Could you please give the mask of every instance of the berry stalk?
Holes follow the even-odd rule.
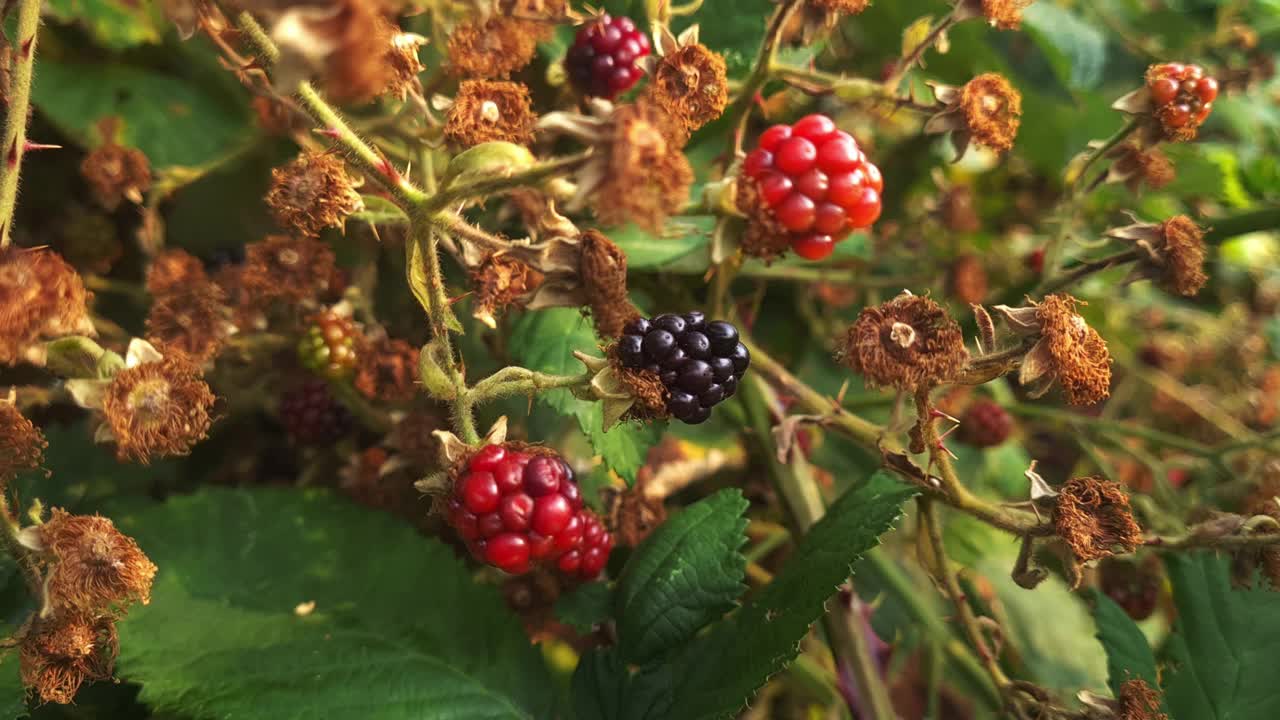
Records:
[[[27,143],[26,133],[30,107],[30,96],[38,32],[41,0],[20,0],[16,36],[17,45],[8,96],[8,112],[5,119],[3,146],[5,155],[3,165],[0,169],[0,247],[8,246],[11,239],[21,166]]]

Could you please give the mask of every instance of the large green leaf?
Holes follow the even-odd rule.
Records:
[[[495,591],[475,584],[448,546],[424,538],[382,514],[355,508],[324,492],[257,489],[252,491],[210,490],[116,517],[120,527],[135,537],[161,568],[150,606],[135,608],[121,626],[120,677],[143,684],[141,699],[155,707],[200,717],[272,718],[551,718],[553,700],[546,668]],[[299,603],[315,603],[313,613],[294,612]]]
[[[123,143],[143,150],[154,168],[163,169],[178,167],[205,168],[226,159],[245,146],[252,132],[248,117],[242,107],[181,78],[156,71],[117,63],[68,63],[40,58],[32,91],[36,106],[61,130],[88,147],[98,144],[97,123],[105,117],[116,116],[123,120]]]
[[[1233,590],[1226,561],[1207,552],[1190,556],[1170,556],[1166,562],[1178,612],[1175,633],[1166,647],[1170,665],[1163,677],[1166,702],[1176,720],[1273,720],[1280,716],[1280,695],[1274,687],[1276,675],[1275,653],[1280,644],[1280,595],[1262,588]]]
[[[98,44],[104,47],[120,49],[160,42],[162,32],[162,18],[154,3],[149,0],[130,2],[119,0],[46,0],[45,7],[46,14],[63,23],[78,23],[86,28]]]
[[[1042,2],[1035,3],[1024,10],[1024,26],[1046,54],[1060,80],[1071,89],[1087,89],[1095,87],[1101,82],[1107,58],[1107,45],[1105,37],[1097,28],[1081,19],[1078,15],[1054,3]]]
[[[589,430],[589,438],[594,451],[599,454],[607,466],[619,475],[630,486],[634,484],[637,473],[644,463],[648,450],[661,439],[664,423],[658,422],[641,423],[637,422],[620,423],[606,431],[603,428],[603,415],[593,420],[594,424]]]
[[[16,720],[27,716],[26,693],[19,674],[19,660],[16,652],[9,651],[0,656],[0,718]],[[15,628],[9,624],[0,623],[0,637],[9,637]]]
[[[656,720],[670,717],[671,705],[671,666],[667,664],[653,665],[631,672],[619,657],[616,648],[602,649],[597,648],[583,655],[573,676],[572,687],[574,713],[577,720]]]
[[[754,692],[795,657],[800,642],[812,623],[821,616],[825,602],[851,573],[852,566],[862,554],[878,544],[880,536],[891,528],[900,516],[902,504],[917,492],[882,470],[846,493],[830,507],[825,517],[814,525],[777,577],[733,616],[713,627],[709,634],[695,642],[679,660],[679,671],[674,678],[672,720],[706,720],[729,717],[743,706]]]
[[[1098,639],[1106,650],[1108,659],[1108,683],[1113,693],[1118,695],[1121,684],[1131,679],[1142,679],[1152,688],[1158,687],[1158,672],[1154,655],[1144,634],[1130,616],[1107,596],[1099,592],[1093,592],[1092,597]]]
[[[735,600],[744,590],[745,559],[739,551],[745,540],[746,519],[742,516],[749,504],[738,489],[727,489],[692,505],[665,523],[640,546],[628,562],[620,578],[616,598],[619,644],[622,655],[629,663],[643,664],[677,648],[689,640],[703,627],[732,607]]]
[[[613,591],[607,582],[593,582],[582,586],[562,597],[555,604],[556,618],[582,632],[590,632],[595,626],[608,620],[613,606]]]

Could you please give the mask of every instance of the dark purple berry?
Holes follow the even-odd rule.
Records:
[[[736,371],[733,361],[726,357],[713,357],[707,361],[711,367],[713,372],[713,376],[716,382],[723,382],[733,377]]]
[[[668,370],[662,372],[660,375],[660,379],[664,386],[669,387],[675,386],[678,380],[679,374],[677,370]]]
[[[676,343],[674,336],[666,330],[656,329],[650,331],[644,338],[642,345],[645,354],[650,360],[660,361],[667,357],[675,349]]]
[[[736,391],[738,384],[738,379],[736,375],[721,382],[720,384],[723,390],[724,396],[726,399],[732,396]]]
[[[530,460],[524,471],[524,477],[525,491],[532,497],[539,497],[559,491],[563,474],[563,464],[555,459],[547,457],[536,457]]]
[[[712,351],[719,355],[727,355],[735,350],[739,337],[738,332],[732,324],[722,321],[713,321],[706,324],[704,332],[710,341]]]
[[[702,312],[696,311],[691,311],[683,315],[686,325],[686,330],[700,330],[705,327],[705,316]]]
[[[623,334],[638,336],[642,337],[648,333],[651,328],[650,320],[643,318],[635,318],[627,323],[623,329]]]
[[[750,356],[746,347],[740,343],[737,343],[728,355],[733,363],[736,374],[741,375],[748,368],[750,361]]]
[[[683,349],[676,347],[660,364],[663,370],[677,370],[690,358]]]
[[[699,403],[704,407],[710,408],[723,400],[725,396],[723,386],[718,384],[712,384],[709,388],[702,392],[698,397]]]
[[[674,336],[678,336],[685,332],[686,328],[686,321],[680,316],[672,314],[664,314],[658,316],[653,319],[652,323],[654,327],[668,331]]]
[[[688,424],[699,424],[706,421],[711,416],[711,408],[707,407],[699,407],[694,413],[687,417],[681,419]]]
[[[678,383],[679,387],[692,393],[701,393],[710,387],[713,382],[713,376],[711,368],[706,362],[699,360],[690,360],[682,367]]]
[[[697,359],[706,359],[710,353],[710,341],[704,333],[696,331],[686,331],[680,338],[680,344],[688,356]]]
[[[335,401],[326,382],[318,379],[310,379],[285,393],[281,398],[279,410],[280,419],[290,437],[297,443],[312,445],[332,444],[349,432],[353,424],[351,416],[346,409]]]
[[[643,339],[640,335],[624,335],[619,339],[617,348],[618,356],[625,367],[638,367],[644,363]]]
[[[669,411],[677,418],[684,419],[690,416],[700,409],[700,404],[698,398],[689,393],[677,390],[671,393],[667,406]]]
[[[575,86],[586,95],[612,99],[633,86],[644,73],[637,61],[651,53],[651,46],[648,38],[627,18],[613,18],[605,14],[583,26],[578,32],[565,60],[567,73]]]

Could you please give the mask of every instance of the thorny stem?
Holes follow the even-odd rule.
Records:
[[[734,131],[731,137],[731,158],[740,155],[752,104],[770,77],[782,33],[789,20],[803,4],[803,0],[786,0],[773,13],[767,26],[765,36],[758,53],[751,73],[744,82],[732,106],[726,110],[725,117],[736,118],[733,123]]]
[[[237,17],[237,24],[245,39],[257,54],[259,64],[265,69],[274,65],[280,60],[280,52],[261,25],[255,20],[247,10],[241,12]]]
[[[502,369],[475,384],[469,392],[473,403],[482,403],[517,395],[530,395],[542,391],[559,388],[572,388],[589,384],[592,378],[591,373],[564,376],[547,374],[515,366]]]
[[[905,76],[920,60],[925,52],[934,46],[942,35],[951,27],[958,23],[960,19],[954,11],[932,25],[927,35],[906,55],[897,62],[889,76],[885,79],[883,86],[891,93],[896,93],[898,87]]]
[[[1127,123],[1114,134],[1107,139],[1101,146],[1091,151],[1069,182],[1066,190],[1067,198],[1071,199],[1075,194],[1080,179],[1084,177],[1089,169],[1096,161],[1125,140],[1142,125],[1142,118],[1134,118]]]
[[[1069,287],[1092,274],[1123,264],[1138,260],[1141,256],[1138,250],[1130,249],[1102,258],[1082,263],[1071,268],[1057,276],[1044,281],[1030,294],[1038,296],[1046,295]]]
[[[576,154],[541,162],[531,167],[505,175],[498,175],[456,185],[446,185],[433,195],[421,201],[422,207],[429,212],[440,212],[455,203],[468,198],[484,197],[516,188],[534,184],[546,179],[571,172],[586,163],[592,155],[591,149]]]
[[[30,98],[41,5],[40,0],[20,0],[16,35],[17,45],[7,98],[8,106],[5,122],[2,148],[5,155],[0,174],[0,249],[10,244],[14,219],[21,166],[26,148]]]

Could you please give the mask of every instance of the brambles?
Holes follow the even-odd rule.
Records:
[[[971,403],[960,420],[959,437],[961,441],[976,447],[986,448],[1000,445],[1008,439],[1013,429],[1013,420],[1007,411],[996,402],[984,398]]]
[[[822,115],[810,115],[791,125],[775,125],[761,134],[756,147],[743,162],[743,183],[753,186],[742,209],[755,217],[764,216],[760,224],[771,228],[765,232],[786,234],[786,241],[797,254],[808,260],[819,260],[831,254],[836,243],[845,239],[852,230],[870,227],[880,215],[883,181],[879,169],[867,159],[852,136],[836,127],[831,119]]]
[[[662,314],[649,319],[637,318],[626,324],[613,352],[622,366],[658,378],[665,389],[665,407],[673,417],[689,424],[699,424],[709,419],[713,408],[736,392],[750,363],[750,353],[740,341],[738,331],[732,324],[722,321],[707,321],[702,312],[694,311],[682,315]]]
[[[346,435],[353,427],[353,420],[349,412],[333,398],[326,383],[318,379],[308,379],[284,393],[280,400],[279,417],[287,433],[295,442],[305,445],[322,445],[334,442]]]
[[[554,567],[570,578],[591,580],[603,570],[614,542],[592,510],[585,508],[572,468],[554,453],[521,449],[510,445],[487,445],[475,453],[458,471],[445,517],[477,559],[512,574],[524,574],[536,565]]]
[[[627,17],[614,18],[606,13],[579,28],[565,61],[568,76],[577,89],[585,95],[611,99],[635,86],[644,73],[638,61],[651,53],[650,39]]]
[[[891,387],[908,391],[929,388],[952,379],[959,371],[968,356],[959,327],[942,308],[929,298],[905,293],[879,306],[864,309],[847,331],[839,349],[838,358],[852,370],[863,375],[868,387]]]
[[[305,153],[287,165],[272,171],[272,186],[264,199],[278,225],[283,229],[300,236],[316,236],[324,228],[341,226],[347,216],[362,209],[363,204],[346,172],[343,160],[332,153]]]
[[[1130,553],[1142,542],[1141,529],[1133,517],[1128,496],[1120,489],[1117,483],[1094,476],[1073,479],[1061,488],[1055,500],[1054,519],[1055,532],[1064,541],[1076,562],[1087,562],[1113,556],[1119,551]]]
[[[1155,106],[1155,115],[1163,128],[1166,139],[1180,141],[1194,138],[1197,130],[1212,112],[1213,104],[1218,94],[1218,84],[1216,80],[1205,75],[1203,68],[1194,64],[1166,63],[1154,65],[1148,68],[1145,79],[1147,89]]]
[[[462,82],[448,109],[444,132],[447,137],[461,145],[469,147],[486,142],[499,141],[526,144],[532,140],[536,118],[533,112],[528,88],[520,83],[496,81],[468,80]]]

